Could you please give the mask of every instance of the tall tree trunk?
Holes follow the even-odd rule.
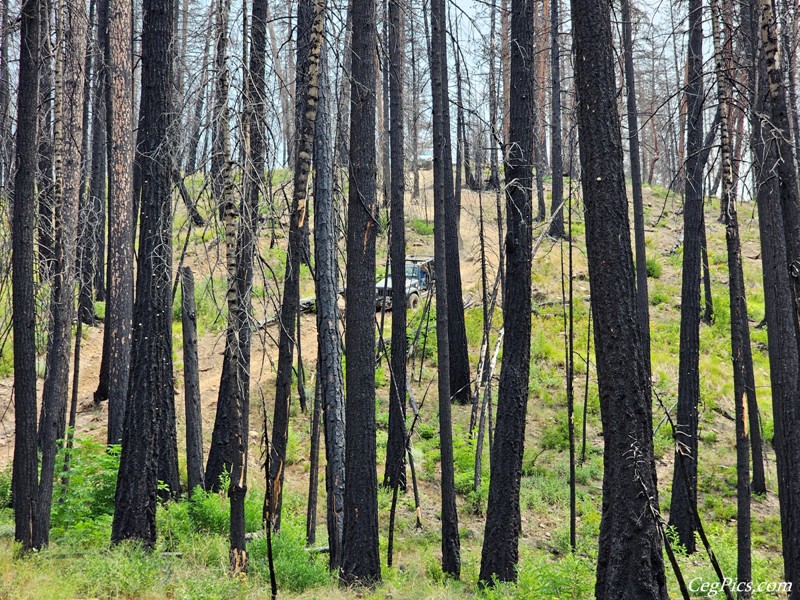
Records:
[[[559,238],[564,237],[564,224],[562,204],[563,200],[563,171],[562,148],[561,115],[561,82],[559,37],[560,25],[559,0],[550,0],[551,6],[550,14],[551,20],[550,32],[551,44],[552,111],[551,126],[551,162],[552,184],[551,221],[549,232],[550,237]]]
[[[228,99],[229,87],[227,53],[230,0],[216,0],[215,33],[215,63],[216,77],[213,109],[212,154],[210,172],[212,195],[218,205],[225,231],[225,260],[228,283],[226,297],[228,320],[222,371],[211,443],[205,475],[205,481],[209,490],[219,490],[221,476],[225,473],[230,474],[232,469],[235,436],[231,403],[238,393],[236,359],[236,345],[234,325],[237,310],[236,283],[237,257],[237,216],[230,141]]]
[[[489,495],[479,581],[491,586],[494,576],[500,581],[515,581],[517,577],[518,547],[521,526],[520,505],[520,488],[528,392],[531,318],[532,198],[534,140],[533,105],[535,88],[533,22],[534,3],[530,0],[512,0],[511,19],[511,106],[509,147],[505,163],[507,218],[506,254],[506,287],[504,293],[504,312],[507,316],[503,349],[504,360],[501,368],[494,444],[491,448]]]
[[[306,30],[304,65],[298,64],[298,73],[306,73],[303,98],[302,123],[299,132],[294,174],[293,200],[280,319],[279,353],[273,426],[271,468],[268,485],[272,485],[271,504],[268,511],[270,522],[276,532],[279,528],[289,424],[289,407],[291,394],[292,368],[296,331],[299,302],[300,264],[304,254],[304,233],[307,228],[307,189],[312,157],[319,95],[320,59],[324,21],[325,0],[313,0],[311,21]]]
[[[451,399],[461,404],[470,403],[470,370],[466,336],[460,266],[459,238],[460,206],[456,201],[453,182],[453,167],[451,147],[447,61],[446,18],[445,12],[442,7],[440,29],[436,30],[436,24],[432,22],[432,53],[434,48],[440,57],[441,96],[440,100],[442,124],[440,165],[445,214],[443,219],[446,248],[447,272],[437,269],[437,278],[441,290],[442,277],[446,274],[447,306],[437,301],[438,311],[446,308],[445,314],[447,318],[447,343],[449,347],[449,387]]]
[[[340,568],[342,557],[342,539],[345,472],[345,437],[343,377],[341,359],[341,334],[339,329],[337,244],[336,215],[334,204],[334,143],[332,127],[332,112],[335,108],[333,94],[327,75],[327,44],[324,40],[321,55],[320,95],[319,110],[315,135],[314,159],[316,166],[316,175],[314,179],[314,221],[316,280],[318,360],[318,376],[321,387],[326,457],[327,527],[329,551],[329,566],[332,571]]]
[[[111,541],[134,539],[149,547],[155,544],[155,517],[159,475],[160,449],[164,447],[159,421],[167,418],[167,405],[174,403],[172,352],[171,268],[172,258],[172,223],[171,202],[172,174],[171,131],[173,116],[173,24],[175,8],[174,0],[143,0],[144,20],[142,34],[142,104],[140,108],[143,146],[140,153],[142,176],[141,219],[131,367],[131,380],[137,383],[129,389],[126,407],[121,459],[117,483]]]
[[[232,366],[236,374],[228,381],[233,422],[231,480],[229,492],[231,509],[230,526],[230,566],[233,574],[247,572],[248,558],[245,546],[245,505],[247,469],[250,394],[251,331],[251,300],[254,271],[254,258],[257,253],[259,201],[262,189],[266,157],[266,141],[264,137],[265,105],[265,84],[267,0],[253,0],[252,29],[246,94],[248,127],[250,137],[249,160],[250,170],[246,187],[246,195],[243,199],[238,239],[235,301],[232,325],[234,331],[235,359]]]
[[[105,29],[98,28],[94,52],[94,85],[91,93],[92,113],[91,136],[91,163],[88,198],[83,200],[81,210],[85,216],[85,226],[81,233],[79,243],[84,254],[80,273],[78,318],[84,323],[90,325],[94,323],[94,302],[95,264],[97,260],[100,219],[105,214],[107,153],[106,148],[107,137],[106,116],[106,69],[104,52],[105,44]],[[107,28],[108,20],[108,2],[100,1],[98,8],[98,22]],[[88,116],[84,111],[84,119]]]
[[[55,253],[55,230],[54,217],[55,195],[55,145],[54,138],[56,126],[54,122],[55,71],[54,50],[52,43],[51,27],[53,7],[52,0],[43,0],[39,5],[39,34],[40,60],[37,66],[39,73],[39,101],[41,105],[39,116],[37,198],[37,254],[40,280],[50,279]]]
[[[37,67],[40,57],[40,10],[43,0],[30,0],[22,5],[20,17],[20,45],[19,84],[17,90],[17,119],[13,214],[12,227],[12,291],[14,370],[15,436],[12,477],[12,487],[15,528],[14,538],[27,550],[33,547],[39,512],[37,508],[38,498],[37,410],[35,328],[34,271],[35,194],[37,151],[37,117],[39,77]]]
[[[404,91],[404,32],[402,12],[399,0],[389,0],[388,13],[388,38],[390,90],[391,219],[390,241],[392,284],[391,296],[392,312],[390,392],[389,403],[389,431],[387,444],[386,465],[383,486],[392,488],[406,489],[405,462],[405,430],[407,365],[406,360],[407,353],[405,267],[405,251],[406,245],[404,203],[405,192],[404,151],[404,131],[403,127],[404,111],[403,95]]]
[[[772,119],[762,121],[760,126],[768,128],[774,140],[776,161],[765,164],[762,173],[771,172],[773,164],[778,176],[778,188],[786,247],[786,255],[780,273],[789,272],[790,297],[786,298],[783,290],[776,285],[776,300],[773,315],[775,319],[786,318],[786,311],[791,311],[795,345],[800,344],[800,225],[800,205],[794,148],[791,143],[791,131],[785,90],[783,85],[773,4],[771,0],[758,0],[757,9],[760,15],[761,48],[766,66],[768,93],[765,109]],[[773,383],[773,389],[781,390],[781,394],[773,394],[773,408],[775,427],[775,444],[781,517],[785,579],[795,585],[800,584],[800,501],[800,475],[793,467],[800,458],[800,426],[794,400],[782,393],[795,391],[798,363],[795,352],[788,353],[786,338],[792,335],[786,329],[787,323],[783,322],[774,332],[784,353],[777,357],[771,366],[775,378],[787,377],[785,388]]]
[[[81,178],[80,140],[72,133],[82,131],[85,51],[86,47],[87,19],[85,3],[75,0],[62,0],[59,17],[63,31],[63,46],[57,45],[56,61],[63,60],[63,126],[67,134],[63,136],[63,156],[62,181],[56,183],[60,191],[55,209],[56,235],[52,296],[52,323],[48,339],[48,347],[39,434],[42,456],[38,503],[39,517],[34,529],[34,547],[43,547],[48,544],[50,517],[58,440],[63,438],[66,426],[70,353],[75,294],[75,276],[79,189]]]
[[[653,446],[650,386],[635,308],[636,290],[625,187],[622,145],[617,104],[609,4],[601,0],[575,0],[571,6],[576,58],[576,81],[583,195],[586,211],[586,233],[591,293],[591,306],[594,319],[597,369],[604,443],[603,497],[595,594],[598,599],[663,600],[668,598],[662,553],[662,543],[656,516],[658,501]]]
[[[122,0],[109,0],[104,49],[108,76],[106,82],[106,120],[108,143],[108,181],[109,185],[108,212],[108,252],[107,265],[108,296],[104,333],[104,357],[107,356],[107,396],[109,403],[108,443],[118,443],[122,441],[131,372],[131,360],[134,290],[134,276],[133,267],[135,215],[134,211],[133,182],[134,135],[133,131],[131,39],[132,16],[129,4]]]
[[[693,514],[697,501],[699,369],[700,283],[700,242],[703,223],[703,202],[702,181],[704,161],[700,157],[703,146],[702,117],[703,108],[702,31],[702,9],[700,0],[689,0],[689,19],[687,111],[686,179],[684,207],[684,241],[682,278],[679,374],[676,447],[669,524],[675,528],[680,542],[690,554],[696,550],[695,533],[697,526]]]
[[[9,63],[9,40],[11,36],[9,25],[9,8],[10,0],[2,0],[0,7],[0,186],[9,187],[10,181],[11,162],[13,154],[12,144],[13,140],[11,129],[11,101]]]
[[[378,214],[376,183],[375,111],[377,99],[376,80],[376,13],[375,0],[352,0],[351,77],[349,185],[348,206],[345,345],[347,349],[345,466],[347,481],[344,495],[342,556],[340,578],[345,585],[357,582],[364,584],[378,583],[381,577],[379,553],[376,461],[375,378],[375,328],[374,324],[377,220]]]
[[[431,4],[431,44],[430,63],[432,100],[434,153],[433,158],[434,180],[434,245],[436,280],[436,330],[438,350],[438,380],[441,469],[442,527],[442,572],[457,578],[460,574],[460,544],[455,496],[451,414],[450,401],[457,394],[460,401],[469,401],[469,367],[465,339],[456,225],[457,218],[454,212],[452,162],[450,149],[449,104],[447,89],[446,13],[444,0],[433,0]],[[464,334],[463,357],[459,338]],[[461,368],[462,360],[466,361],[462,371],[457,373],[455,368]],[[453,315],[459,306],[459,316]]]
[[[729,83],[726,78],[724,62],[718,0],[711,0],[711,12],[717,89],[720,106],[720,148],[723,173],[722,180],[722,203],[726,210],[726,239],[728,260],[731,327],[731,350],[733,362],[734,399],[736,426],[737,516],[737,582],[746,584],[752,581],[750,486],[750,474],[747,405],[746,395],[754,394],[755,390],[748,390],[748,369],[752,373],[752,360],[745,287],[736,203],[730,126],[731,102]],[[745,592],[739,596],[747,599],[751,593]]]
[[[644,359],[648,374],[650,371],[650,339],[649,308],[646,255],[644,212],[642,189],[641,160],[639,137],[639,124],[636,94],[634,61],[633,54],[633,27],[630,0],[622,0],[622,21],[624,52],[624,64],[626,95],[627,117],[631,183],[633,196],[636,280],[636,300],[637,314],[644,351]]]

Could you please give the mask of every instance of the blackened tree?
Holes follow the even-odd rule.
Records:
[[[339,324],[336,214],[334,204],[334,156],[332,124],[333,97],[326,71],[327,42],[322,43],[319,113],[315,135],[314,156],[316,175],[314,179],[314,242],[316,273],[317,322],[319,379],[321,388],[326,456],[327,528],[328,536],[330,570],[337,570],[341,564],[344,491],[345,477],[345,433],[341,338]]]
[[[591,293],[591,306],[594,319],[597,368],[604,446],[603,497],[595,594],[598,599],[664,599],[668,598],[659,529],[651,507],[658,506],[652,433],[651,392],[636,313],[636,291],[625,185],[619,115],[617,111],[614,58],[610,19],[610,5],[602,0],[573,0],[572,17],[576,57],[576,83],[583,196],[586,210],[586,237]]]
[[[680,542],[690,554],[696,550],[694,508],[697,503],[699,368],[700,289],[700,241],[703,222],[703,164],[700,157],[703,144],[702,117],[703,108],[702,21],[702,1],[689,0],[689,21],[687,107],[687,139],[686,180],[684,206],[684,239],[682,277],[678,399],[675,460],[669,524],[674,527]]]
[[[12,478],[13,503],[15,519],[15,539],[26,549],[33,548],[35,524],[38,518],[37,503],[38,489],[37,418],[34,279],[35,182],[36,174],[38,79],[40,11],[41,0],[31,0],[22,4],[20,19],[20,52],[16,142],[16,158],[14,187],[12,253],[12,286],[15,416],[15,439]]]
[[[158,489],[161,420],[168,418],[163,405],[174,402],[172,351],[172,295],[171,291],[172,233],[171,195],[172,177],[170,144],[173,113],[173,42],[175,3],[171,0],[145,0],[143,6],[144,19],[142,33],[142,100],[140,108],[143,146],[140,155],[142,175],[140,238],[131,363],[131,380],[138,383],[129,388],[112,527],[112,542],[135,538],[148,547],[154,546],[156,535],[155,513]]]
[[[389,0],[389,37],[390,135],[391,172],[390,183],[391,225],[391,267],[393,285],[391,292],[392,315],[390,393],[389,406],[389,432],[387,446],[386,467],[383,485],[391,488],[398,486],[405,490],[405,456],[406,358],[407,347],[406,326],[405,253],[406,240],[405,235],[404,200],[405,195],[403,105],[404,34],[402,13],[398,0]]]
[[[376,79],[376,8],[374,0],[353,0],[350,13],[352,19],[350,133],[347,252],[345,345],[347,350],[345,467],[347,480],[344,497],[343,542],[340,577],[343,584],[371,584],[381,579],[379,552],[376,461],[375,378],[375,287],[377,216],[375,114],[377,98]]]
[[[506,320],[494,442],[491,452],[489,495],[480,573],[480,581],[487,585],[495,581],[515,581],[517,576],[518,542],[521,526],[519,499],[530,369],[531,289],[533,151],[534,49],[533,22],[534,1],[530,0],[511,0],[511,80],[509,144],[505,163],[507,232],[506,241],[506,284],[504,296],[504,311]]]

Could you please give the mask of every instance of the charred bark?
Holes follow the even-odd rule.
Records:
[[[586,231],[592,314],[594,318],[597,370],[604,443],[603,496],[595,593],[598,599],[664,600],[668,597],[659,526],[650,506],[658,506],[656,474],[653,451],[650,385],[636,313],[636,291],[624,175],[622,143],[616,101],[616,90],[609,4],[601,0],[575,0],[572,4],[572,17],[576,56],[576,82],[583,196],[586,210]]]

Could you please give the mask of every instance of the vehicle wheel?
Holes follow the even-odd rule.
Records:
[[[420,298],[419,294],[415,292],[410,294],[407,300],[407,308],[413,312],[416,312],[419,308],[420,302]]]

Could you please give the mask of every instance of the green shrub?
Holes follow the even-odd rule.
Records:
[[[434,231],[434,227],[433,222],[428,221],[423,219],[412,219],[409,223],[409,227],[416,233],[420,235],[426,236],[433,235]]]
[[[119,445],[106,446],[102,443],[89,438],[76,438],[71,452],[69,468],[67,472],[69,480],[65,495],[61,496],[61,469],[57,468],[52,518],[52,527],[57,528],[70,529],[85,521],[90,521],[102,515],[113,515],[117,475],[121,449]],[[59,467],[64,464],[64,452],[62,449],[55,464]]]
[[[203,531],[221,534],[228,534],[230,524],[230,501],[225,491],[217,493],[196,489],[189,503],[188,516],[195,527]],[[247,532],[258,531],[261,527],[262,507],[262,498],[251,492],[245,497],[245,526]],[[227,486],[223,486],[223,490],[227,490]]]
[[[10,465],[0,472],[0,509],[10,507],[11,505],[11,470]]]
[[[282,514],[280,533],[272,537],[273,556],[278,588],[284,592],[301,592],[307,589],[332,584],[336,581],[327,569],[327,555],[309,552],[306,547],[304,518],[294,513],[284,506]],[[251,572],[256,573],[268,581],[269,577],[266,536],[259,536],[248,544]]]
[[[650,278],[659,279],[662,274],[662,266],[659,260],[655,257],[652,256],[646,259],[646,266],[647,276]]]

